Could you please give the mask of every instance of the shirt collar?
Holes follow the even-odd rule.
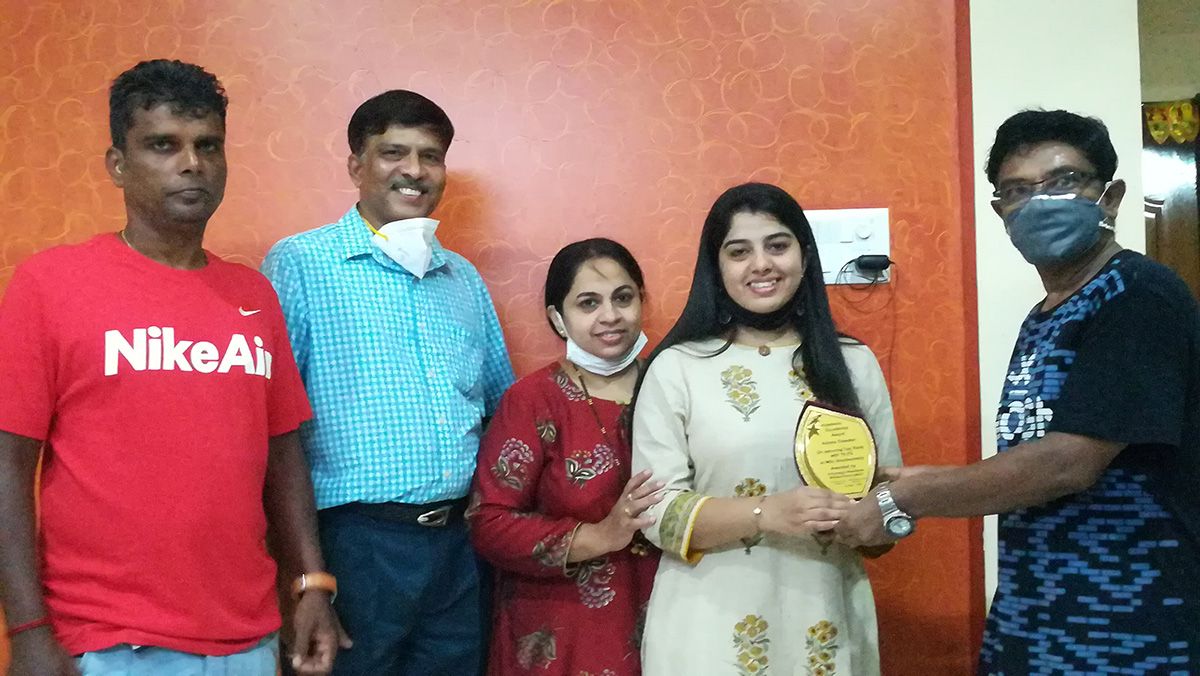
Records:
[[[398,269],[411,274],[384,254],[371,243],[373,232],[358,210],[355,204],[338,222],[344,257],[345,261],[362,256],[370,256],[386,267]],[[435,235],[431,246],[432,254],[429,268],[430,272],[446,264],[445,251]]]

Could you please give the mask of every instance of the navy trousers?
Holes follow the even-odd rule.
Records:
[[[334,605],[343,627],[355,643],[352,649],[340,651],[334,665],[334,676],[382,676],[471,675],[479,673],[484,647],[484,605],[479,568],[464,524],[435,528],[391,521],[333,508],[318,512],[321,543],[328,570],[338,578],[339,593]]]

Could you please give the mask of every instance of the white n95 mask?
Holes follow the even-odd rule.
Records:
[[[418,278],[422,278],[427,272],[432,259],[432,243],[439,221],[428,218],[410,218],[391,222],[376,230],[372,227],[373,232],[372,243],[391,259]]]

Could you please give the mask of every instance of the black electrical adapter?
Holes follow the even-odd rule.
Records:
[[[877,274],[886,270],[895,263],[886,255],[860,255],[854,261],[856,268],[860,271],[866,273],[873,273]]]

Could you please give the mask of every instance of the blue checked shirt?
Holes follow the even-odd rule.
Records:
[[[318,509],[357,501],[425,503],[464,496],[475,467],[483,417],[491,415],[514,376],[492,300],[479,274],[467,260],[434,242],[430,271],[420,280],[370,244],[372,233],[355,206],[336,223],[283,239],[272,248],[261,267],[279,294],[295,356],[314,411],[313,419],[301,427],[301,436],[311,468]]]

